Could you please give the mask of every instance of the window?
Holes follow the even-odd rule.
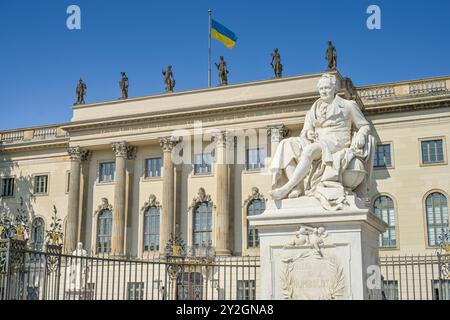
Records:
[[[194,230],[193,228],[194,241],[193,242],[194,246],[205,246],[212,245],[212,205],[207,202],[203,202],[195,207],[194,212]]]
[[[68,193],[69,193],[70,187],[70,171],[67,171],[66,174],[66,188],[65,192]]]
[[[374,163],[374,167],[390,167],[392,166],[391,153],[391,145],[389,144],[380,144],[382,145],[377,145],[375,155]]]
[[[34,177],[34,194],[46,194],[48,189],[48,175],[40,175]]]
[[[144,251],[154,251],[159,250],[159,243],[160,221],[160,209],[155,206],[151,206],[145,210],[144,217]]]
[[[382,296],[383,294],[383,299],[388,300],[399,300],[399,292],[398,281],[396,280],[383,280],[382,285],[383,285]]]
[[[99,213],[98,221],[97,236],[97,253],[111,253],[112,226],[112,212],[108,210],[104,210]]]
[[[255,300],[256,298],[256,291],[255,280],[237,280],[237,300]]]
[[[157,158],[145,159],[145,178],[150,178],[161,177],[162,162],[162,158]]]
[[[100,163],[99,182],[112,182],[114,181],[115,171],[115,162],[106,162],[104,163]]]
[[[144,283],[142,282],[129,282],[127,283],[128,287],[128,294],[127,299],[130,300],[143,300],[144,296]]]
[[[44,241],[44,231],[45,227],[44,220],[41,218],[35,218],[32,223],[31,232],[31,238],[33,246],[33,250],[40,251],[43,249]]]
[[[425,164],[440,163],[444,162],[443,141],[442,139],[437,139],[439,140],[435,140],[421,141],[422,159],[422,163]]]
[[[259,199],[255,199],[250,202],[247,208],[247,216],[253,216],[258,215],[263,213],[265,209],[265,203],[264,201]],[[247,226],[247,244],[249,248],[254,248],[259,247],[259,239],[258,230],[251,226]]]
[[[438,192],[435,192],[427,196],[425,205],[426,207],[427,232],[428,236],[428,246],[435,246],[439,244],[439,236],[448,231],[448,210],[447,201],[446,197],[442,194]]]
[[[2,188],[1,195],[5,197],[12,197],[14,194],[14,178],[6,178],[2,179]]]
[[[264,162],[266,157],[266,153],[264,148],[257,148],[255,149],[247,149],[246,152],[246,169],[249,170],[256,170],[264,168]]]
[[[212,172],[212,160],[213,156],[209,153],[210,154],[198,154],[194,155],[194,175],[211,174]]]
[[[441,279],[443,280],[432,280],[433,300],[450,300],[450,280],[445,280]]]
[[[390,197],[386,196],[380,196],[375,200],[374,205],[374,214],[388,224],[388,227],[384,234],[380,235],[379,246],[383,248],[396,247],[397,245],[396,238],[395,215],[395,210],[393,201]]]

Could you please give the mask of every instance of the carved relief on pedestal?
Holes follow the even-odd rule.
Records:
[[[287,245],[283,249],[285,256],[282,260],[282,265],[279,275],[281,283],[282,295],[284,299],[293,300],[332,300],[344,295],[345,285],[345,277],[343,268],[337,260],[335,256],[324,249],[324,246],[333,246],[325,241],[328,235],[323,227],[313,227],[301,226],[294,239]]]

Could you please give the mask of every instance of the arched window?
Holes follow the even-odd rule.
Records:
[[[144,215],[144,251],[154,251],[159,250],[160,224],[160,211],[159,207],[154,206],[150,206],[145,210]]]
[[[265,209],[265,203],[263,200],[259,199],[255,199],[250,202],[247,207],[247,216],[252,216],[259,215],[263,213]],[[259,247],[259,239],[258,230],[251,226],[248,226],[247,231],[247,244],[249,248],[254,248]]]
[[[446,232],[448,229],[448,210],[447,199],[443,194],[438,192],[434,192],[427,196],[425,206],[426,204],[426,214],[427,226],[428,242],[429,246],[434,246],[439,244],[439,236]]]
[[[194,209],[194,217],[193,240],[193,244],[199,246],[205,246],[212,245],[212,205],[208,202],[200,202]]]
[[[393,201],[390,197],[386,196],[380,196],[375,200],[374,205],[374,214],[388,224],[388,227],[384,234],[380,235],[379,246],[384,248],[395,247],[397,246],[396,235],[395,210]]]
[[[41,218],[35,218],[33,221],[31,229],[31,238],[33,245],[33,249],[37,251],[39,251],[43,249],[44,241],[44,234],[45,224],[43,219]]]
[[[112,212],[109,210],[104,210],[99,213],[98,219],[97,236],[97,253],[111,253],[112,228]]]

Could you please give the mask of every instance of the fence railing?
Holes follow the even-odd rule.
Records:
[[[380,257],[380,263],[384,296],[388,300],[450,300],[450,278],[447,271],[450,261],[450,255],[445,255],[434,254],[430,255],[404,255]]]
[[[45,252],[30,250],[19,241],[9,240],[1,240],[0,245],[0,300],[256,300],[259,296],[259,257],[215,257],[211,259],[202,259],[175,257],[165,257],[149,260],[133,260],[109,257],[95,257],[85,256],[81,250],[79,255],[69,255],[61,254],[61,247],[48,246]]]

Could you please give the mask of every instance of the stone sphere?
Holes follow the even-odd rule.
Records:
[[[364,163],[359,159],[358,158],[354,158],[349,164],[346,170],[343,174],[342,178],[343,180],[343,184],[345,188],[354,189],[360,185],[363,181],[367,173],[364,167]]]

